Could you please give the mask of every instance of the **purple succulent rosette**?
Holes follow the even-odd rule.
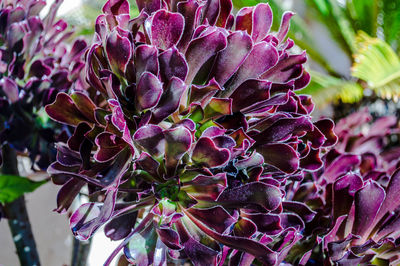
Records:
[[[291,248],[301,237],[305,224],[311,221],[315,213],[304,204],[285,200],[285,184],[302,180],[305,173],[316,171],[322,167],[320,151],[336,143],[332,121],[327,119],[312,122],[310,114],[313,109],[311,97],[294,93],[308,84],[310,77],[303,67],[306,60],[305,53],[292,54],[293,41],[286,38],[292,13],[284,13],[279,32],[271,32],[272,13],[268,3],[242,9],[234,17],[231,1],[137,1],[141,13],[132,20],[129,16],[129,3],[125,0],[109,0],[103,8],[103,14],[97,18],[94,42],[87,53],[86,78],[94,92],[59,93],[54,103],[45,107],[50,118],[73,128],[73,133],[66,144],[58,144],[57,161],[47,169],[56,184],[62,185],[57,198],[57,211],[66,212],[83,186],[87,185],[90,194],[98,200],[83,204],[71,216],[71,228],[77,239],[86,240],[99,228],[105,224],[105,234],[113,240],[124,240],[107,261],[106,266],[122,248],[126,257],[134,265],[163,265],[169,260],[189,260],[195,265],[219,265],[229,260],[232,265],[248,265],[255,260],[268,265],[278,265],[283,261]]]
[[[81,73],[85,65],[81,60],[87,45],[84,40],[76,40],[70,48],[65,41],[74,33],[68,30],[66,22],[62,20],[55,20],[56,12],[62,1],[57,0],[51,7],[43,19],[39,17],[39,13],[46,5],[46,1],[40,0],[30,0],[26,1],[18,0],[13,1],[3,0],[0,4],[0,104],[0,147],[6,143],[22,152],[27,152],[33,163],[41,169],[46,169],[55,156],[56,152],[52,146],[55,141],[54,130],[58,125],[47,119],[44,110],[44,106],[54,101],[56,93],[67,92],[72,86],[76,90],[81,90],[87,87]]]
[[[339,121],[335,130],[339,140],[338,144],[323,157],[324,167],[313,174],[313,178],[300,184],[292,190],[292,200],[304,202],[317,212],[309,228],[304,231],[309,241],[308,250],[303,249],[304,253],[303,262],[312,261],[319,263],[343,265],[374,264],[379,263],[396,265],[400,262],[398,255],[400,251],[399,243],[400,205],[398,194],[400,182],[399,145],[398,141],[399,131],[398,120],[393,116],[382,117],[370,123],[372,118],[366,108]],[[306,247],[305,243],[300,242],[298,246]],[[321,254],[321,250],[325,257],[325,262]]]

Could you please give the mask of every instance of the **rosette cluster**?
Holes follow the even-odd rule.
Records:
[[[306,254],[303,258],[304,263],[309,259],[317,264],[336,265],[375,265],[379,264],[394,265],[399,264],[400,216],[400,200],[398,193],[400,187],[399,150],[399,128],[398,121],[395,116],[385,116],[374,121],[366,108],[339,121],[335,130],[339,140],[338,144],[323,157],[325,167],[314,173],[313,178],[294,187],[292,200],[302,201],[318,213],[305,231],[307,241],[299,243],[303,251],[297,254]]]
[[[80,74],[85,64],[81,60],[87,45],[84,40],[76,40],[70,48],[65,42],[74,32],[67,30],[67,23],[62,20],[55,20],[56,12],[62,1],[56,1],[49,9],[48,13],[41,17],[39,14],[46,5],[46,1],[40,0],[30,0],[26,1],[18,0],[11,1],[3,0],[0,4],[0,127],[0,147],[5,144],[9,144],[15,149],[28,154],[33,162],[40,168],[46,169],[55,156],[56,152],[53,147],[55,140],[54,133],[55,123],[49,122],[44,112],[44,106],[54,101],[56,93],[68,91],[73,85],[78,90],[84,89],[86,85]]]
[[[229,260],[232,265],[248,265],[255,260],[268,265],[279,265],[285,258],[291,248],[301,237],[305,224],[312,220],[315,213],[303,203],[285,200],[285,185],[301,180],[306,172],[315,171],[322,167],[321,150],[336,143],[332,121],[327,119],[312,122],[310,114],[313,109],[311,97],[294,93],[308,84],[310,77],[302,65],[307,61],[305,53],[295,54],[291,52],[294,42],[286,37],[292,12],[284,13],[278,32],[271,32],[272,13],[268,3],[241,9],[234,17],[230,0],[190,1],[137,1],[141,13],[132,20],[129,15],[129,3],[125,0],[108,0],[96,22],[94,41],[87,54],[86,77],[91,88],[85,92],[59,93],[54,103],[45,108],[51,118],[68,126],[72,134],[65,144],[59,144],[57,161],[47,169],[56,184],[62,185],[57,200],[59,212],[66,211],[81,189],[87,185],[91,201],[80,206],[71,217],[71,228],[77,239],[86,240],[99,228],[104,225],[106,235],[113,240],[123,240],[121,245],[110,255],[107,265],[122,248],[128,260],[136,265],[165,265],[167,260],[190,261],[195,265],[217,265]]]

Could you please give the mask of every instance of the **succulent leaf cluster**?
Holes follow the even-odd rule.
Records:
[[[7,144],[22,152],[27,153],[37,168],[46,169],[55,156],[56,152],[52,143],[56,142],[55,133],[59,134],[61,130],[55,131],[59,126],[49,120],[44,111],[44,106],[54,101],[56,93],[68,91],[72,88],[76,90],[84,90],[87,86],[81,74],[85,64],[82,60],[82,55],[87,47],[85,40],[77,39],[71,46],[65,42],[74,32],[69,30],[66,22],[55,18],[57,10],[62,2],[58,0],[51,6],[46,14],[41,14],[42,9],[46,6],[46,1],[40,0],[18,0],[14,1],[4,0],[0,2],[0,106],[0,146]]]
[[[141,13],[136,18],[130,18],[128,0],[108,0],[103,8],[103,14],[96,19],[95,36],[86,56],[86,78],[90,88],[85,91],[58,94],[55,101],[46,107],[47,115],[70,128],[71,134],[66,142],[58,144],[57,161],[47,169],[56,184],[62,185],[57,198],[57,211],[65,212],[83,187],[87,186],[91,200],[78,208],[70,217],[71,230],[78,239],[87,240],[103,225],[105,233],[111,240],[124,240],[105,263],[109,264],[122,248],[126,257],[134,265],[165,265],[168,260],[190,261],[195,265],[221,265],[228,260],[231,265],[248,265],[255,261],[269,265],[279,265],[302,236],[305,226],[317,214],[302,202],[287,200],[286,184],[301,181],[306,173],[314,172],[322,167],[321,151],[335,144],[338,139],[333,132],[333,123],[329,118],[313,122],[311,115],[314,106],[309,96],[296,94],[295,91],[306,86],[311,78],[303,66],[306,61],[305,53],[292,53],[294,42],[286,37],[293,12],[284,13],[278,32],[271,32],[272,12],[268,3],[242,9],[234,16],[231,0],[189,1],[136,1]]]

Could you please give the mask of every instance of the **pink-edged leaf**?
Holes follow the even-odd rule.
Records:
[[[192,82],[197,73],[203,65],[204,63],[218,52],[226,47],[227,43],[226,37],[224,35],[221,30],[215,30],[210,33],[192,40],[189,45],[185,55],[189,67],[189,71],[188,75],[186,79],[186,83],[189,84]]]
[[[233,112],[237,112],[246,107],[248,107],[256,103],[269,99],[271,83],[267,81],[254,79],[249,79],[241,84],[232,94],[229,98],[232,98],[232,104]]]
[[[275,252],[274,252],[264,245],[256,241],[246,238],[227,235],[220,234],[217,232],[211,229],[186,211],[184,211],[186,215],[190,218],[193,223],[197,226],[204,232],[222,244],[251,254],[258,258],[262,262],[268,265],[274,265],[276,261],[277,257]]]
[[[273,123],[271,126],[264,130],[258,135],[254,138],[258,143],[273,142],[282,140],[287,138],[293,135],[303,135],[304,133],[313,129],[313,125],[308,117],[301,116],[296,118],[286,118],[280,119]]]
[[[197,142],[192,155],[192,159],[195,163],[207,166],[208,167],[215,167],[220,166],[226,164],[230,157],[230,151],[224,148],[218,148],[215,144],[210,138],[206,137],[201,137]]]
[[[290,146],[286,144],[280,144],[265,144],[258,147],[257,150],[263,156],[266,163],[271,165],[286,173],[294,173],[298,169],[299,165],[299,159],[298,155],[294,149]]]
[[[289,81],[299,77],[302,73],[303,69],[302,70],[302,66],[307,60],[306,53],[304,52],[298,55],[290,55],[286,58],[280,61],[273,67],[266,72],[262,74],[261,78],[266,79],[275,83],[285,83]]]
[[[115,158],[118,154],[120,152],[125,148],[127,144],[124,140],[117,136],[108,132],[103,132],[96,137],[95,142],[98,147],[98,149],[94,155],[94,159],[99,162],[106,162],[111,160]]]
[[[289,30],[290,22],[291,17],[295,14],[293,13],[289,11],[288,11],[284,13],[282,17],[280,28],[277,34],[277,39],[281,42],[284,40]]]
[[[209,228],[223,235],[237,220],[229,214],[225,209],[219,206],[209,208],[205,209],[191,208],[187,210],[195,219],[201,222]]]
[[[197,200],[215,201],[226,187],[227,183],[226,174],[224,173],[220,173],[213,176],[200,175],[196,177],[192,180],[184,183],[182,189],[184,190],[191,196]]]
[[[231,204],[236,207],[244,207],[250,205],[257,205],[267,210],[274,210],[280,206],[282,196],[280,191],[277,187],[259,182],[252,182],[236,187],[227,189],[219,196],[218,201],[224,204]]]
[[[81,189],[85,184],[85,182],[81,180],[73,178],[70,179],[70,180],[65,183],[59,191],[57,195],[57,208],[53,211],[57,211],[59,213],[65,213],[69,208]]]
[[[138,46],[135,50],[135,56],[134,54],[135,59],[136,77],[136,82],[139,82],[141,75],[145,72],[149,72],[155,75],[156,76],[158,76],[159,72],[158,51],[157,47],[143,44],[145,45],[143,45]]]
[[[354,225],[353,223],[352,233],[360,236],[364,239],[366,233],[369,228],[373,222],[385,198],[385,191],[377,182],[373,181],[368,181],[364,187],[356,192],[355,195],[354,206],[355,204]]]
[[[258,3],[254,9],[252,16],[252,38],[254,42],[258,42],[264,39],[268,34],[272,25],[273,20],[273,16],[271,8],[267,2],[267,4],[263,3]]]
[[[107,57],[110,63],[112,68],[115,72],[119,71],[121,73],[125,73],[126,67],[132,55],[132,48],[131,43],[127,37],[122,36],[115,30],[107,37],[105,49],[107,54]]]
[[[80,112],[89,120],[93,122],[95,122],[96,121],[95,116],[95,112],[96,106],[93,102],[88,96],[81,92],[76,91],[71,94],[70,95],[71,99],[74,101],[75,105]]]
[[[17,102],[19,99],[19,90],[17,85],[14,80],[7,77],[5,77],[1,80],[0,81],[0,86],[7,97],[8,100],[13,103]]]
[[[264,233],[268,235],[273,235],[277,234],[283,230],[283,228],[281,225],[280,220],[280,216],[276,214],[254,213],[245,213],[241,215],[246,218],[251,220],[257,227],[257,231],[260,232]]]
[[[174,77],[178,78],[185,81],[188,71],[188,66],[184,57],[179,51],[176,47],[172,47],[159,55],[160,74],[164,82],[168,82]]]
[[[213,118],[218,117],[224,115],[231,115],[232,113],[232,99],[220,98],[212,98],[209,103],[208,103],[204,109],[204,114],[205,118]]]
[[[161,9],[154,13],[152,18],[151,31],[151,43],[157,47],[164,50],[168,49],[177,44],[180,39],[184,29],[184,18],[181,14],[177,13],[173,13],[166,10]]]
[[[333,187],[333,214],[335,218],[344,215],[348,214],[353,203],[355,193],[363,186],[363,182],[362,178],[358,175],[353,173],[348,173],[335,181]]]
[[[137,130],[133,137],[134,142],[135,142],[141,146],[145,149],[151,154],[157,156],[164,153],[165,147],[165,140],[163,130],[162,128],[156,125],[147,125],[142,127]]]
[[[139,11],[145,10],[144,11],[149,14],[150,14],[158,10],[162,7],[162,1],[160,0],[138,0],[136,1]]]
[[[180,243],[179,236],[177,232],[167,227],[161,227],[156,229],[158,235],[162,242],[168,247],[172,249],[178,250],[182,248],[181,244]]]
[[[326,168],[324,172],[323,176],[327,181],[331,183],[333,182],[339,177],[343,174],[348,172],[352,169],[360,164],[361,160],[360,156],[351,154],[343,154],[341,155],[340,155],[332,162]]]
[[[253,24],[253,18],[252,18],[254,7],[243,7],[243,8],[239,10],[236,16],[236,22],[235,27],[236,25],[236,31],[246,31],[251,36]]]
[[[253,222],[247,218],[240,217],[238,221],[235,224],[233,230],[233,234],[236,236],[249,238],[257,231],[257,227],[254,222]]]
[[[260,42],[255,45],[248,56],[243,63],[239,68],[234,76],[227,86],[228,90],[233,91],[242,84],[245,80],[250,79],[258,78],[261,74],[265,72],[272,67],[278,62],[278,53],[276,49],[272,44],[265,42]]]
[[[192,136],[190,132],[187,128],[182,126],[173,128],[164,131],[165,141],[166,141],[165,146],[165,151],[166,167],[170,172],[174,173],[176,167],[179,161],[186,152],[190,149],[192,142]]]
[[[72,98],[68,95],[64,93],[58,93],[55,101],[51,104],[46,106],[45,109],[48,115],[54,120],[61,123],[70,125],[75,126],[82,122],[90,122],[90,120],[85,117],[75,104]]]
[[[162,84],[157,77],[153,74],[149,72],[144,72],[141,76],[139,82],[137,86],[137,93],[136,98],[139,109],[142,110],[148,109],[156,106],[160,99],[163,91],[163,87]]]
[[[180,79],[176,77],[170,78],[170,80],[157,105],[154,109],[152,113],[152,120],[154,123],[158,123],[165,119],[177,110],[182,97],[187,88],[186,84]]]
[[[252,48],[252,41],[250,37],[246,32],[240,31],[236,31],[227,36],[227,47],[222,51],[218,55],[215,63],[211,72],[214,77],[218,83],[223,84],[233,75],[244,61],[248,55]]]

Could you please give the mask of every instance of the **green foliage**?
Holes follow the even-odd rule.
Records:
[[[380,39],[370,37],[366,34],[361,32],[358,36],[357,41],[358,45],[358,49],[354,56],[355,62],[352,68],[352,75],[367,82],[369,88],[375,91],[375,92],[379,97],[389,99],[397,99],[400,95],[400,60],[398,56],[388,44]]]
[[[313,100],[318,106],[323,107],[332,102],[336,102],[340,100],[345,103],[354,103],[362,99],[363,93],[363,89],[361,85],[353,81],[349,81],[344,79],[338,78],[324,74],[314,71],[310,71],[312,78],[311,82],[305,89],[301,90],[301,93],[313,95]]]
[[[12,202],[17,199],[25,193],[28,192],[32,192],[48,181],[42,181],[38,182],[32,181],[25,177],[10,175],[0,175],[0,203],[4,204]]]

